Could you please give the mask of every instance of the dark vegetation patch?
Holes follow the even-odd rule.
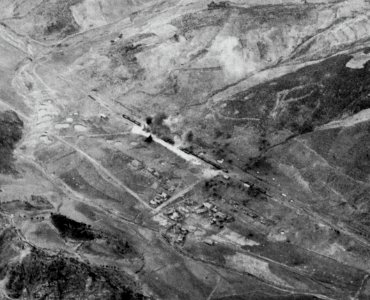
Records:
[[[106,256],[110,258],[115,257],[117,258],[138,257],[138,253],[134,248],[126,237],[120,234],[115,235],[104,231],[96,230],[92,229],[91,226],[71,219],[61,214],[51,214],[51,219],[52,223],[58,230],[61,236],[84,242],[80,248],[95,255]]]
[[[238,9],[240,17],[234,21],[235,23],[234,27],[236,32],[246,32],[252,30],[259,30],[262,28],[274,28],[277,34],[271,36],[272,40],[276,45],[280,45],[281,41],[285,39],[284,33],[286,26],[301,26],[302,38],[307,39],[309,38],[304,31],[305,26],[312,26],[312,23],[317,21],[312,19],[312,11],[316,8],[312,5],[295,5],[284,4],[280,5],[264,5]],[[260,52],[260,56],[262,59],[266,50],[263,45],[257,43]],[[240,39],[244,45],[251,42],[241,35]]]
[[[312,131],[315,126],[321,125],[348,114],[352,115],[364,109],[370,108],[370,99],[368,95],[370,91],[370,64],[366,63],[363,69],[351,69],[346,67],[346,63],[350,60],[351,56],[341,55],[324,61],[314,65],[305,67],[294,73],[289,74],[267,83],[261,84],[248,90],[236,94],[225,102],[226,106],[219,112],[226,116],[234,116],[235,110],[239,111],[237,118],[259,118],[263,119],[270,118],[273,110],[276,114],[271,123],[265,123],[272,128],[287,129],[302,134]],[[279,103],[277,107],[274,106]]]
[[[227,199],[231,199],[237,202],[242,203],[246,201],[248,202],[248,199],[255,198],[259,199],[259,201],[266,199],[265,193],[267,192],[264,189],[251,183],[249,188],[245,186],[240,182],[230,179],[226,180],[219,176],[205,181],[203,188],[203,192],[212,198],[220,200],[223,199],[227,201]]]
[[[95,255],[104,256],[111,258],[115,257],[119,259],[122,258],[137,258],[141,256],[134,247],[132,241],[129,236],[125,235],[120,232],[113,233],[99,230],[94,230],[95,240],[91,240],[85,241],[80,248]]]
[[[262,155],[255,157],[253,157],[249,158],[244,167],[244,170],[248,171],[249,170],[259,171],[261,174],[266,175],[270,173],[273,169],[267,157],[262,153]]]
[[[0,112],[0,173],[5,173],[7,174],[15,172],[13,162],[14,162],[13,151],[17,142],[21,139],[22,135],[23,123],[22,121],[14,111],[6,111],[4,112]]]
[[[368,47],[366,47],[363,52],[365,53],[363,54],[369,54],[370,52],[370,48]]]
[[[15,246],[14,248],[14,242],[16,241],[17,235],[15,229],[8,228],[8,229],[3,230],[0,234],[0,280],[3,280],[6,275],[7,265],[12,258],[17,255],[16,248]]]
[[[258,51],[259,49],[260,59],[265,59],[267,56],[269,49],[268,50],[268,45],[260,41],[257,42]]]
[[[209,246],[202,244],[204,243],[201,243],[197,244],[185,244],[184,248],[183,249],[187,252],[193,257],[204,257],[205,260],[219,265],[224,266],[226,265],[226,261],[225,257],[235,255],[235,250],[234,250],[229,247],[219,244],[213,246]]]
[[[247,12],[257,19],[259,19],[261,23],[269,22],[275,25],[277,21],[286,24],[290,22],[295,22],[292,24],[296,24],[297,20],[301,20],[308,17],[310,11],[315,6],[308,5],[304,6],[300,5],[288,4],[281,5],[269,5],[253,6],[247,9],[243,12]]]
[[[45,18],[47,22],[47,24],[44,28],[43,34],[48,36],[51,35],[57,35],[60,37],[64,37],[76,33],[79,29],[79,25],[75,21],[72,14],[70,7],[77,4],[81,2],[81,0],[66,0],[62,1],[44,1],[44,3],[40,5],[36,13],[37,16],[41,16]]]
[[[0,211],[6,212],[9,213],[15,213],[23,210],[24,211],[29,211],[27,212],[39,210],[40,208],[33,206],[30,202],[26,201],[16,200],[11,200],[13,201],[4,202],[0,203]]]
[[[137,59],[135,55],[143,51],[143,46],[140,44],[134,44],[131,42],[123,42],[121,43],[115,44],[111,46],[108,53],[108,57],[111,59],[113,64],[116,65],[124,65],[130,67],[137,67],[138,65]]]
[[[51,217],[52,224],[57,228],[62,237],[66,237],[77,240],[92,240],[96,237],[90,225],[86,225],[86,224],[75,221],[66,217],[66,216],[59,214],[52,214]]]
[[[89,219],[93,221],[97,221],[100,214],[96,211],[95,207],[94,209],[93,207],[81,202],[78,202],[75,206],[76,211],[77,211]]]
[[[46,209],[52,209],[53,207],[53,206],[48,200],[45,196],[39,195],[31,195],[31,203],[34,207]]]
[[[73,258],[64,257],[63,255],[51,256],[39,250],[33,249],[30,255],[24,258],[21,263],[17,263],[8,267],[7,274],[9,280],[6,285],[7,292],[11,298],[44,299],[124,299],[137,300],[148,299],[139,292],[138,288],[132,280],[127,277],[124,273],[112,270],[106,270],[98,267],[94,267],[81,262]]]
[[[129,242],[123,238],[111,237],[107,237],[99,242],[100,243],[94,242],[85,242],[82,247],[83,250],[91,253],[94,255],[105,256],[111,259],[111,258],[115,257],[120,258],[127,258],[127,256],[136,256],[137,254],[135,250],[131,246]]]
[[[112,43],[106,56],[111,60],[111,64],[112,70],[120,66],[125,66],[129,73],[129,77],[122,77],[118,78],[121,82],[125,82],[130,79],[133,80],[140,80],[144,79],[145,70],[139,63],[137,59],[136,55],[144,51],[145,47],[140,42],[141,39],[147,38],[154,35],[152,34],[143,34],[129,40],[121,41],[121,40],[116,43]]]
[[[227,20],[228,12],[227,10],[206,10],[198,12],[185,14],[177,18],[170,23],[179,29],[179,33],[177,34],[184,35],[187,39],[191,38],[195,31],[199,30],[206,27],[222,27]]]

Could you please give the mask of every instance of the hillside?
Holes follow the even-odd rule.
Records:
[[[194,1],[90,0],[14,1],[0,0],[0,228],[0,299],[191,299],[203,300],[260,299],[287,299],[364,300],[370,298],[370,97],[370,2],[363,0],[332,0]]]

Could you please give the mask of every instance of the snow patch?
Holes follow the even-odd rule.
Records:
[[[59,123],[61,124],[56,124],[54,127],[57,129],[66,129],[70,127],[70,124],[66,123]]]
[[[355,125],[359,123],[366,122],[370,120],[370,109],[365,109],[354,115],[341,120],[331,122],[322,126],[317,129],[321,130],[325,130],[340,127],[350,127]]]
[[[362,69],[366,63],[367,62],[370,60],[370,53],[368,54],[366,54],[362,52],[363,53],[357,53],[353,55],[353,57],[346,65],[347,68],[356,69]]]
[[[80,132],[84,132],[88,131],[88,128],[86,126],[77,124],[78,125],[74,125],[74,127],[75,131]]]

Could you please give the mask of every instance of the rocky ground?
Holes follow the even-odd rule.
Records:
[[[370,100],[369,53],[370,4],[366,1],[277,0],[216,2],[204,1],[142,1],[92,0],[0,1],[0,299],[291,299],[370,299],[370,205]]]

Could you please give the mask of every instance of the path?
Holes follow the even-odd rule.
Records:
[[[69,147],[73,149],[78,153],[85,158],[94,165],[97,170],[102,177],[117,187],[125,190],[137,200],[145,207],[151,210],[152,210],[152,207],[145,201],[135,192],[123,183],[115,176],[108,170],[104,167],[97,161],[85,152],[76,146],[66,141],[60,137],[55,135],[50,135],[54,138],[58,140]]]
[[[160,212],[166,207],[177,200],[179,198],[183,196],[193,189],[194,187],[203,181],[203,179],[200,179],[177,193],[170,198],[165,202],[160,205],[152,212],[154,216]]]
[[[207,298],[207,300],[211,300],[219,285],[221,280],[221,278],[219,275],[215,286]]]

